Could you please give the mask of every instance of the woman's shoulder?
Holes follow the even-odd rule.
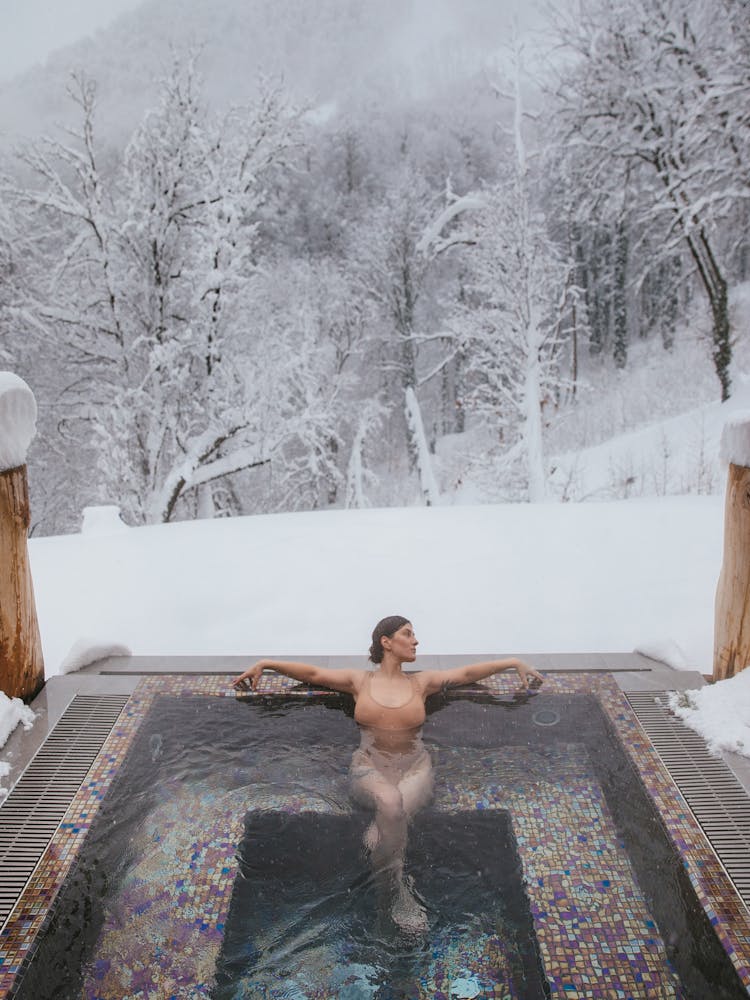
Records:
[[[443,671],[436,669],[426,669],[424,670],[410,672],[410,676],[414,677],[414,682],[418,687],[423,696],[438,692],[444,685]]]
[[[368,677],[372,675],[372,670],[365,668],[351,668],[348,671],[352,679],[353,685],[355,689],[355,693],[358,693]]]

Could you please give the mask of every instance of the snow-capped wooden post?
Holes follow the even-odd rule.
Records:
[[[31,698],[44,686],[44,668],[28,553],[27,538],[30,521],[30,512],[26,466],[26,453],[36,431],[36,403],[32,392],[23,380],[10,372],[0,372],[0,688],[9,697]]]
[[[724,427],[721,442],[721,457],[728,465],[728,473],[725,506],[723,561],[716,594],[713,679],[718,680],[733,676],[750,665],[750,410],[734,416]]]

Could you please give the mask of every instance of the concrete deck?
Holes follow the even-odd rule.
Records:
[[[142,677],[157,674],[201,674],[226,675],[228,685],[232,678],[265,654],[255,656],[138,656],[105,658],[73,674],[51,677],[31,706],[38,716],[33,727],[28,733],[18,726],[0,753],[0,759],[11,765],[10,773],[0,781],[0,785],[9,790],[13,786],[72,700],[76,695],[131,694]],[[518,656],[537,667],[543,673],[572,672],[611,673],[624,692],[659,690],[683,690],[701,687],[707,682],[700,672],[675,670],[664,664],[636,653],[562,653],[556,654],[506,653]],[[498,652],[488,654],[450,655],[419,654],[419,669],[445,669],[465,663],[497,658]],[[275,659],[300,660],[333,669],[350,667],[359,661],[355,656],[328,656],[274,655]],[[750,795],[750,760],[735,754],[725,754],[724,758]],[[366,666],[362,655],[361,666]]]

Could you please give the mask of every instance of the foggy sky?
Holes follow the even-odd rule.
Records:
[[[6,80],[45,61],[50,52],[68,45],[106,26],[120,14],[138,6],[143,0],[2,0],[2,27],[0,31],[0,80]]]
[[[0,0],[3,8],[2,29],[0,33],[0,83],[43,62],[49,54],[105,27],[123,13],[139,6],[144,0],[29,0]],[[416,0],[413,35],[424,35],[426,27],[430,36],[453,30],[462,35],[481,32],[481,23],[467,23],[466,8],[461,0]],[[489,5],[516,17],[521,31],[534,26],[537,17],[532,0],[489,0]],[[415,45],[412,33],[407,30],[395,43],[396,47],[408,49]]]

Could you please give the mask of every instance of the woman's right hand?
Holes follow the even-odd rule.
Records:
[[[232,681],[232,686],[238,690],[249,690],[256,691],[259,681],[264,669],[263,661],[258,661],[251,667],[246,670],[238,677]]]

